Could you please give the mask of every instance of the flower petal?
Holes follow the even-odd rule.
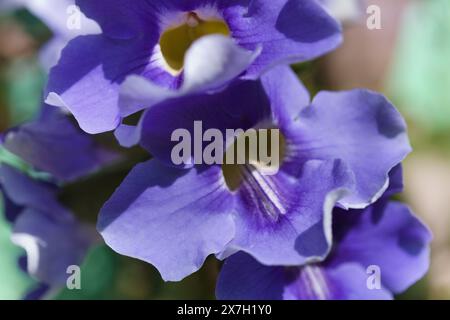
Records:
[[[285,278],[284,267],[271,267],[262,265],[249,255],[243,252],[239,252],[226,259],[219,275],[216,287],[216,297],[220,300],[282,300]]]
[[[259,121],[270,117],[270,104],[259,82],[253,81],[242,81],[234,83],[225,90],[214,94],[205,94],[173,99],[161,103],[146,111],[142,126],[142,146],[146,149],[155,157],[169,165],[174,165],[171,156],[171,150],[179,143],[171,140],[173,132],[178,129],[189,130],[192,140],[201,138],[195,132],[194,121],[202,121],[202,132],[211,129],[217,129],[221,131],[224,139],[226,136],[226,129],[241,129],[246,130],[256,125]]]
[[[328,15],[324,9],[315,1],[303,0],[252,0],[248,8],[241,7],[240,12],[229,16],[227,20],[234,37],[240,46],[252,51],[262,44],[262,53],[248,70],[246,77],[253,79],[277,64],[286,64],[310,60],[336,48],[342,41],[341,31],[338,22]]]
[[[14,243],[24,248],[27,253],[27,267],[29,274],[48,284],[57,285],[62,285],[66,283],[67,277],[67,267],[74,265],[80,265],[83,259],[92,238],[86,236],[87,234],[83,228],[74,222],[63,222],[55,220],[43,213],[32,209],[27,209],[17,218],[11,238]]]
[[[238,76],[251,64],[259,53],[258,49],[253,52],[248,51],[236,45],[233,40],[221,35],[210,35],[201,38],[193,43],[187,52],[185,58],[185,64],[183,76],[184,82],[179,90],[172,90],[157,85],[148,80],[147,77],[137,76],[129,76],[122,85],[120,91],[120,112],[123,117],[127,116],[143,109],[148,108],[166,99],[173,98],[216,89],[219,89]]]
[[[50,173],[57,179],[64,181],[71,181],[96,170],[103,164],[113,159],[113,155],[105,150],[98,147],[89,136],[74,126],[74,124],[64,115],[52,109],[52,115],[24,124],[6,133],[4,140],[4,147],[38,169]]]
[[[279,172],[276,176],[270,177],[272,181],[264,184],[249,183],[240,188],[237,205],[236,222],[236,233],[235,237],[221,257],[225,257],[237,251],[243,251],[250,254],[263,264],[270,265],[298,266],[309,262],[321,260],[328,254],[331,246],[331,213],[336,202],[345,195],[345,187],[352,186],[352,176],[346,167],[340,161],[320,162],[314,161],[305,165],[302,176],[298,180]]]
[[[59,63],[50,71],[46,103],[69,110],[75,117],[83,130],[93,134],[113,130],[119,125],[120,119],[118,104],[118,93],[119,85],[128,74],[143,72],[147,65],[154,44],[151,37],[146,41],[136,40],[112,40],[100,35],[79,36],[71,41],[63,51]]]
[[[76,0],[76,4],[80,7],[83,13],[88,17],[96,21],[101,27],[103,32],[108,36],[117,39],[128,39],[136,37],[145,31],[157,27],[155,16],[151,10],[145,5],[145,1],[139,0],[135,0],[131,2],[126,0],[98,0],[94,1],[90,0]]]
[[[291,275],[292,279],[286,283],[285,290],[283,296],[284,300],[392,300],[392,294],[384,288],[376,289],[372,290],[368,288],[367,283],[368,276],[363,268],[357,264],[345,264],[334,268],[328,268],[315,265],[304,267],[293,271]]]
[[[165,280],[178,281],[199,269],[208,255],[220,252],[234,235],[234,226],[232,217],[233,201],[225,187],[220,168],[212,167],[207,170],[181,170],[165,167],[153,159],[135,167],[101,211],[98,224],[98,228],[108,245],[119,253],[146,261],[152,264],[158,269]]]
[[[261,77],[261,81],[268,97],[270,97],[273,117],[274,121],[282,128],[290,125],[302,110],[308,106],[311,102],[309,93],[301,82],[296,74],[291,70],[289,66],[278,66],[266,73]]]
[[[342,206],[353,208],[363,208],[379,199],[388,186],[388,175],[392,168],[399,164],[411,150],[406,130],[406,125],[403,119],[396,109],[382,95],[366,90],[354,90],[336,93],[328,92],[321,92],[314,99],[311,106],[303,110],[298,118],[297,139],[296,160],[306,161],[310,159],[341,159],[347,163],[356,177],[355,191],[340,202]]]
[[[333,268],[328,268],[317,265],[312,265],[301,267],[264,266],[247,254],[240,252],[227,259],[224,264],[219,275],[216,290],[216,297],[221,300],[383,300],[392,299],[392,294],[384,288],[377,290],[371,290],[367,288],[367,275],[364,269],[357,264],[346,264]]]
[[[68,211],[60,205],[57,200],[57,191],[55,187],[49,184],[42,182],[35,181],[24,174],[9,166],[4,164],[0,166],[0,184],[4,193],[12,202],[18,206],[33,208],[33,209],[47,213],[58,219],[67,220],[71,220]]]
[[[365,269],[372,265],[379,266],[381,273],[381,280],[384,286],[395,293],[401,293],[421,278],[429,268],[429,260],[431,235],[429,230],[416,218],[406,206],[396,202],[380,201],[363,211],[338,212],[334,214],[336,227],[336,240],[339,244],[331,257],[330,265],[338,265],[351,262],[359,263]]]

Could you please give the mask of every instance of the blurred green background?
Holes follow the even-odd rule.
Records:
[[[344,22],[344,44],[336,51],[316,61],[294,66],[295,70],[313,94],[320,90],[342,90],[363,87],[382,92],[399,108],[406,118],[414,151],[405,162],[405,191],[401,198],[430,226],[434,235],[430,270],[427,277],[398,298],[403,299],[450,299],[450,9],[450,0],[367,0],[365,5],[375,4],[380,6],[382,15],[382,30],[367,29],[364,12],[360,19]],[[163,283],[155,269],[149,265],[136,260],[117,255],[105,246],[101,245],[92,249],[82,267],[82,291],[65,290],[52,292],[52,298],[64,299],[214,299],[214,285],[221,264],[211,257],[200,271],[179,283]],[[38,51],[52,36],[50,30],[28,11],[21,10],[0,15],[0,132],[32,118],[39,109],[46,77],[45,72],[40,68],[37,56]],[[118,185],[131,167],[148,156],[139,149],[119,150],[110,135],[95,136],[100,143],[114,147],[125,156],[125,162],[73,184],[64,186],[61,193],[61,201],[73,210],[82,221],[94,223],[100,207]],[[10,226],[0,221],[0,299],[16,299],[37,284],[17,269],[17,258],[24,253],[9,242]]]

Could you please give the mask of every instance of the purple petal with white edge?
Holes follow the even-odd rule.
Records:
[[[362,212],[358,211],[343,212],[339,211],[334,214],[335,224],[335,240],[338,244],[327,262],[331,267],[351,262],[358,263],[365,269],[371,266],[379,266],[381,274],[382,285],[395,293],[401,293],[425,275],[429,266],[430,242],[432,238],[430,231],[416,218],[406,206],[397,202],[379,201]]]
[[[67,267],[74,265],[80,266],[91,240],[87,232],[81,226],[74,222],[66,222],[56,221],[46,214],[36,210],[30,209],[26,209],[16,220],[11,238],[12,242],[24,248],[27,254],[27,269],[29,274],[46,283],[56,285],[62,285],[66,283],[67,277]]]
[[[187,52],[185,58],[185,64],[183,76],[183,83],[178,90],[173,90],[159,86],[151,82],[145,77],[135,75],[128,77],[122,85],[120,91],[120,115],[124,117],[150,107],[166,99],[174,98],[204,91],[219,89],[238,76],[243,73],[259,54],[259,50],[255,48],[255,52],[248,51],[236,45],[232,39],[219,35],[209,35],[201,38],[193,43]]]
[[[302,175],[298,180],[280,171],[275,176],[264,176],[255,172],[244,178],[237,195],[237,206],[235,219],[236,227],[236,235],[225,252],[218,256],[222,258],[238,251],[243,251],[250,254],[265,265],[276,265],[295,266],[304,264],[309,262],[322,260],[328,253],[331,247],[331,214],[336,202],[346,194],[345,188],[351,187],[353,182],[351,174],[343,163],[337,160],[327,162],[315,161],[305,164]]]
[[[248,7],[242,7],[236,12],[228,17],[227,21],[232,32],[233,37],[240,46],[252,51],[262,44],[262,52],[246,73],[246,77],[254,79],[262,73],[279,64],[286,64],[305,61],[315,58],[336,48],[342,42],[341,27],[316,1],[304,0],[253,0]]]
[[[270,117],[270,104],[260,83],[255,81],[241,81],[231,84],[226,90],[213,94],[204,94],[168,100],[147,110],[142,125],[142,138],[141,145],[156,158],[169,165],[174,165],[171,155],[173,148],[180,142],[171,140],[173,132],[177,129],[184,129],[189,131],[193,141],[198,134],[195,134],[194,121],[202,121],[202,132],[212,128],[221,131],[224,138],[226,138],[226,129],[241,129],[246,130],[254,126],[260,121]]]
[[[13,168],[7,165],[0,165],[0,184],[5,195],[14,203],[19,206],[30,208],[50,214],[56,219],[60,219],[63,221],[69,221],[73,219],[66,209],[59,204],[57,200],[57,189],[52,185],[42,182],[35,181],[29,177]]]
[[[118,105],[119,95],[119,85],[128,74],[140,74],[148,65],[153,46],[157,40],[152,38],[152,33],[146,41],[140,40],[112,40],[100,35],[80,36],[71,41],[63,51],[59,63],[51,70],[46,91],[47,95],[46,103],[69,110],[74,115],[80,126],[84,131],[94,134],[114,130],[120,123],[120,118]]]
[[[389,183],[388,173],[404,159],[411,150],[406,130],[406,125],[401,115],[389,101],[381,95],[367,90],[353,90],[342,92],[322,92],[317,95],[310,106],[302,111],[296,124],[295,160],[304,162],[311,159],[341,159],[348,164],[355,176],[356,182],[354,191],[339,203],[347,208],[363,208],[379,199],[387,188]]]
[[[293,72],[289,66],[278,66],[268,72],[261,77],[261,81],[265,90],[267,95],[270,97],[273,117],[274,121],[281,127],[289,126],[303,109],[310,105],[311,102],[309,93],[299,79],[297,75]]]
[[[180,170],[166,167],[155,160],[151,160],[135,167],[101,211],[97,227],[108,245],[118,253],[140,259],[152,264],[158,269],[164,279],[168,281],[178,281],[198,270],[208,255],[222,251],[235,234],[232,214],[233,200],[227,189],[221,175],[220,167],[213,166],[205,170]]]
[[[38,169],[49,173],[57,179],[63,181],[72,181],[96,170],[103,164],[109,162],[114,159],[114,155],[106,150],[99,148],[89,136],[80,130],[64,115],[54,110],[53,115],[49,116],[44,116],[39,119],[32,122],[26,123],[6,133],[4,140],[4,147]]]

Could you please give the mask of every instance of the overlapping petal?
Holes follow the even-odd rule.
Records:
[[[253,299],[318,300],[328,299],[332,300],[363,299],[391,299],[393,294],[402,292],[421,278],[428,269],[429,259],[429,244],[431,240],[430,232],[406,207],[398,203],[383,200],[363,211],[335,212],[333,228],[335,245],[330,255],[325,261],[296,268],[287,268],[283,266],[270,267],[262,265],[245,253],[239,253],[227,259],[223,267],[216,289],[216,294],[219,299]],[[369,286],[370,267],[377,267],[380,287]]]
[[[366,268],[374,264],[380,268],[382,283],[386,288],[395,293],[401,293],[425,275],[429,265],[429,244],[431,240],[431,232],[412,213],[408,207],[397,202],[389,202],[382,200],[363,212],[338,212],[336,219],[336,240],[339,244],[334,253],[330,258],[329,265],[339,265],[352,262],[359,264]]]
[[[342,162],[335,162],[313,162],[306,165],[300,178],[295,179],[281,172],[274,176],[264,176],[259,173],[255,172],[255,180],[243,185],[238,191],[235,221],[236,225],[236,235],[227,247],[227,253],[242,251],[249,253],[264,265],[277,265],[294,266],[323,259],[328,253],[332,245],[331,234],[331,214],[334,206],[346,193],[345,188],[352,188],[352,175]]]
[[[121,122],[121,118],[170,98],[196,93],[222,89],[231,81],[237,78],[255,79],[275,65],[311,59],[333,49],[340,43],[341,33],[338,25],[315,1],[303,0],[252,1],[248,0],[220,1],[135,1],[131,4],[123,0],[105,1],[92,1],[78,0],[77,3],[85,14],[99,23],[103,31],[103,35],[82,37],[72,41],[64,51],[57,67],[52,70],[47,91],[47,103],[68,109],[75,116],[83,130],[92,133],[114,130]],[[213,12],[213,17],[223,19],[230,31],[230,37],[216,34],[208,35],[194,41],[184,56],[184,66],[180,75],[168,70],[158,42],[164,30],[173,26],[185,14],[196,11]]]
[[[343,206],[351,208],[362,208],[375,201],[382,195],[389,185],[388,173],[405,158],[411,150],[406,130],[406,124],[400,114],[386,98],[379,94],[365,90],[353,90],[351,91],[333,93],[329,92],[322,92],[317,95],[309,107],[304,109],[298,116],[295,136],[296,142],[295,161],[336,158],[341,159],[348,164],[356,177],[355,191],[340,202]]]

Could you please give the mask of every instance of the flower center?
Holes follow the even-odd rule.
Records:
[[[215,34],[219,34],[227,36],[230,36],[230,31],[226,23],[222,20],[217,19],[209,20],[203,20],[194,12],[189,12],[186,16],[186,21],[182,24],[168,29],[163,32],[160,38],[160,45],[162,54],[169,70],[173,74],[177,74],[182,71],[184,64],[184,58],[187,51],[195,41],[204,36]]]
[[[231,146],[226,150],[222,167],[223,176],[228,187],[231,191],[237,190],[244,181],[253,184],[254,180],[260,184],[262,180],[266,180],[264,176],[274,175],[279,169],[285,155],[286,145],[285,138],[278,129],[269,129],[249,130],[243,134],[239,135]]]

